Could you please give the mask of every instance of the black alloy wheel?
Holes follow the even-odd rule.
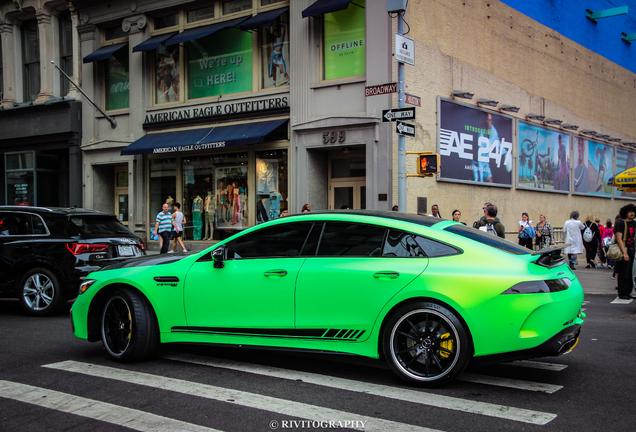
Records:
[[[455,315],[447,309],[434,303],[421,303],[404,306],[394,314],[385,327],[383,344],[385,357],[395,373],[404,380],[421,386],[434,387],[451,380],[464,370],[468,362],[470,353],[469,340],[465,328]]]
[[[21,305],[26,313],[35,316],[47,316],[56,313],[60,308],[64,300],[60,288],[60,284],[56,276],[50,270],[43,268],[36,268],[27,272],[22,278],[19,286],[20,290],[19,296]]]
[[[141,360],[152,355],[159,342],[159,333],[155,315],[153,310],[146,298],[136,291],[129,289],[120,289],[108,298],[103,309],[101,327],[102,342],[109,355],[115,360],[127,362]]]

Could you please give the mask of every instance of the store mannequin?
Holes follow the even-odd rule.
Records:
[[[203,208],[203,200],[198,194],[194,199],[192,204],[192,208],[193,228],[194,226],[193,235],[193,240],[201,240],[202,217],[201,213]]]
[[[223,182],[220,182],[219,187],[219,192],[218,192],[220,207],[220,221],[217,222],[218,225],[225,222],[226,199],[226,193],[227,193]]]
[[[282,195],[277,191],[275,190],[270,193],[269,200],[270,203],[269,208],[269,219],[272,220],[278,218],[280,214],[280,210],[282,201]]]
[[[205,201],[205,211],[204,236],[203,240],[212,240],[214,233],[214,220],[216,209],[216,200],[213,195],[212,191],[208,191]]]
[[[171,213],[173,212],[173,208],[174,200],[171,196],[167,196],[169,197],[166,200],[166,204],[170,205],[169,206],[169,212]]]
[[[233,189],[233,214],[232,225],[237,224],[240,220],[240,200],[239,195],[240,197],[240,190],[236,181],[234,181],[233,184],[234,188]]]

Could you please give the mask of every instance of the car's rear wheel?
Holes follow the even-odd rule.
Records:
[[[56,276],[50,270],[43,268],[36,268],[27,272],[21,280],[19,287],[21,307],[29,314],[35,316],[45,316],[50,315],[58,311],[65,300],[62,295],[59,282]]]
[[[159,339],[158,328],[154,312],[147,299],[137,292],[131,289],[119,289],[110,296],[104,305],[101,322],[101,331],[102,341],[106,350],[113,359],[130,362],[144,359],[152,355],[158,344]]]
[[[433,303],[415,303],[404,306],[394,313],[386,324],[383,339],[383,348],[386,359],[393,370],[399,377],[408,382],[430,387],[437,386],[451,380],[464,370],[468,362],[471,350],[468,335],[462,323],[453,313],[443,306]]]

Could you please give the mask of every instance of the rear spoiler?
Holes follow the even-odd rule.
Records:
[[[534,256],[539,255],[538,259],[534,261],[534,263],[550,268],[562,265],[565,261],[565,258],[561,255],[561,251],[572,244],[564,244],[559,246],[552,246],[530,253]]]

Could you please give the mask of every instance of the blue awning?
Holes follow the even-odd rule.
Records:
[[[139,44],[133,47],[132,52],[143,52],[152,50],[156,49],[159,45],[171,37],[177,34],[177,32],[170,33],[160,35],[153,36]]]
[[[165,154],[204,150],[259,143],[277,139],[288,139],[288,132],[286,127],[281,130],[276,129],[287,123],[288,119],[281,119],[261,122],[181,131],[148,134],[121,150],[121,155],[154,154]]]
[[[239,25],[239,28],[244,31],[258,29],[271,26],[274,20],[284,13],[289,10],[289,7],[286,7],[278,9],[258,14],[244,22]]]
[[[302,11],[303,18],[323,15],[327,13],[335,12],[345,10],[347,9],[352,0],[318,0],[310,6]]]
[[[207,36],[224,29],[234,27],[239,24],[248,19],[248,17],[242,17],[236,19],[213,24],[206,26],[189,29],[182,32],[166,41],[165,45],[168,46],[174,45],[180,43],[198,39]]]
[[[111,57],[113,53],[123,47],[129,44],[125,42],[117,44],[105,46],[100,48],[83,58],[83,63],[89,63],[98,61],[105,60]]]

